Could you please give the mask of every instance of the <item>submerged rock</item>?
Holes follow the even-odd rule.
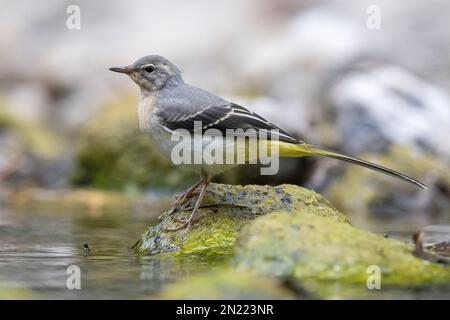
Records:
[[[284,277],[293,278],[300,282],[309,280],[322,281],[334,281],[338,280],[350,283],[360,284],[365,287],[369,276],[379,267],[382,285],[417,285],[435,283],[448,283],[450,279],[450,268],[418,258],[413,254],[415,246],[396,240],[385,238],[381,235],[358,229],[348,224],[336,220],[309,214],[305,211],[300,210],[294,213],[278,212],[258,218],[243,228],[239,235],[233,260],[236,268],[241,271],[249,271],[268,276]]]
[[[181,299],[209,299],[213,300],[234,299],[240,300],[251,299],[290,299],[294,298],[294,293],[285,287],[278,281],[272,278],[261,276],[257,276],[247,272],[237,272],[230,269],[223,269],[197,275],[168,286],[159,294],[152,298],[176,300]]]
[[[166,230],[179,226],[178,220],[187,218],[190,214],[195,201],[195,197],[186,203],[183,209],[164,215],[160,223],[149,228],[135,246],[137,252],[141,254],[153,254],[171,251],[176,251],[176,254],[202,253],[218,255],[231,253],[235,242],[237,233],[245,223],[258,217],[280,209],[289,212],[295,212],[299,210],[311,215],[328,217],[332,220],[343,222],[347,221],[346,217],[333,208],[329,202],[315,192],[294,185],[281,185],[276,187],[252,185],[244,186],[235,186],[219,184],[211,184],[205,197],[202,207],[199,212],[201,219],[195,223],[187,235],[184,230],[172,232]]]

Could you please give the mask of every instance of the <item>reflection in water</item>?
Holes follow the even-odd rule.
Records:
[[[95,299],[126,298],[139,298],[155,293],[168,283],[194,272],[200,272],[221,262],[221,258],[215,259],[208,257],[193,257],[185,259],[165,256],[156,256],[141,258],[136,257],[130,249],[146,226],[154,222],[154,218],[143,217],[130,213],[107,213],[94,215],[86,212],[63,212],[41,211],[25,212],[0,209],[0,279],[12,281],[32,290],[46,298],[66,299],[77,298]],[[66,285],[67,274],[66,270],[69,265],[78,265],[81,270],[81,290],[67,290]],[[89,255],[84,257],[83,243],[88,243],[90,250]]]
[[[194,273],[203,272],[224,263],[224,257],[194,256],[184,258],[162,255],[138,258],[129,249],[148,225],[155,222],[157,213],[141,215],[133,212],[106,212],[102,213],[41,210],[14,210],[0,209],[0,280],[8,280],[33,291],[43,298],[64,299],[125,299],[144,298],[159,291],[167,284]],[[378,292],[363,290],[340,283],[321,285],[320,291],[331,297],[362,298],[406,298],[449,297],[449,288],[432,287],[419,291],[407,288],[399,289],[386,289]],[[450,226],[438,226],[425,229],[425,241],[429,243],[450,239]],[[81,270],[81,290],[70,290],[66,288],[67,275],[66,270],[69,265],[78,265]],[[405,232],[389,235],[409,241],[411,232]],[[90,250],[89,255],[84,257],[83,243],[88,243]]]

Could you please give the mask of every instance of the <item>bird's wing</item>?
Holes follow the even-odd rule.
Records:
[[[225,135],[227,129],[241,129],[245,131],[252,128],[258,134],[265,132],[266,139],[276,139],[290,143],[301,143],[303,142],[290,135],[285,131],[253,112],[243,107],[233,103],[227,103],[219,106],[209,106],[199,109],[189,110],[188,108],[168,107],[161,108],[158,114],[163,122],[163,126],[170,130],[185,129],[194,133],[194,123],[201,120],[202,130],[203,132],[209,129],[217,129]]]

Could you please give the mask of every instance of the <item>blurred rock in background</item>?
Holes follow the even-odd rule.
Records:
[[[59,187],[67,184],[67,177],[71,169],[70,165],[71,161],[63,151],[62,140],[54,133],[48,130],[40,124],[22,119],[19,119],[7,112],[0,105],[0,186],[18,187],[46,185],[45,186]]]
[[[28,184],[57,187],[74,185],[117,189],[159,187],[181,188],[192,177],[175,171],[154,152],[150,143],[138,131],[135,110],[138,89],[132,82],[108,71],[108,67],[128,64],[146,54],[161,54],[179,65],[187,82],[224,96],[255,111],[295,135],[311,143],[322,145],[357,156],[364,156],[396,165],[395,169],[425,180],[433,189],[414,211],[429,211],[431,203],[449,204],[448,179],[438,176],[449,170],[450,148],[446,141],[450,128],[450,61],[450,3],[444,0],[418,1],[377,1],[381,16],[380,30],[367,28],[368,10],[373,1],[330,1],[262,0],[214,2],[206,0],[191,2],[171,0],[162,2],[138,0],[129,3],[117,0],[77,1],[81,11],[81,29],[69,30],[66,26],[68,1],[36,0],[31,11],[29,1],[0,1],[0,116],[15,120],[0,120],[0,177],[4,186],[22,186]],[[306,184],[330,195],[345,207],[346,202],[338,199],[335,185],[356,170],[359,179],[365,179],[365,172],[329,159],[283,159],[280,175],[272,177],[259,176],[256,168],[237,168],[218,180],[237,183],[291,183]],[[386,201],[386,211],[392,212],[414,207],[413,202],[405,206],[397,200]],[[417,193],[406,184],[387,180],[400,194]],[[372,183],[372,174],[369,179],[357,183],[373,185],[375,194],[387,185]],[[405,161],[397,161],[396,147],[406,149]],[[414,170],[416,160],[419,165],[433,163],[433,169]],[[371,213],[379,210],[368,202],[362,205]],[[36,141],[45,145],[36,148],[32,147]],[[49,157],[46,148],[53,151]]]
[[[406,145],[424,153],[430,153],[450,160],[450,145],[443,143],[450,134],[450,97],[441,89],[428,83],[422,79],[397,65],[371,61],[363,60],[349,66],[335,74],[323,91],[329,107],[325,114],[328,118],[334,132],[331,144],[342,146],[349,152],[356,154],[369,151],[384,152],[390,144]]]
[[[365,159],[392,168],[406,172],[410,175],[426,183],[430,188],[429,190],[422,190],[411,184],[358,166],[348,166],[333,178],[329,186],[323,190],[324,195],[340,210],[347,212],[352,223],[376,230],[385,230],[387,220],[391,228],[396,230],[409,229],[418,229],[430,222],[447,223],[450,219],[450,173],[447,162],[441,160],[430,154],[425,154],[413,149],[392,144],[387,151],[382,153],[366,153],[362,155]],[[405,219],[409,222],[405,225]]]
[[[444,142],[450,135],[450,98],[445,91],[425,81],[418,76],[398,65],[362,58],[351,63],[332,75],[323,88],[323,120],[321,124],[322,141],[327,145],[342,152],[356,155],[404,173],[426,183],[432,189],[425,192],[407,183],[383,176],[378,173],[354,166],[346,166],[323,158],[319,163],[319,167],[308,183],[312,187],[322,191],[341,211],[355,213],[352,221],[368,226],[372,224],[375,217],[384,220],[389,219],[390,225],[394,227],[393,217],[408,217],[409,221],[419,228],[426,220],[441,221],[450,221],[450,182],[449,178],[450,146]],[[397,228],[401,228],[402,222],[398,222]]]

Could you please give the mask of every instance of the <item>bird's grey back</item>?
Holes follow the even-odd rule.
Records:
[[[184,83],[177,86],[162,88],[164,89],[158,91],[155,96],[157,109],[158,114],[162,115],[164,119],[176,120],[181,115],[189,115],[202,110],[208,107],[215,106],[224,106],[229,104],[229,102],[222,98],[214,94],[193,86]]]

